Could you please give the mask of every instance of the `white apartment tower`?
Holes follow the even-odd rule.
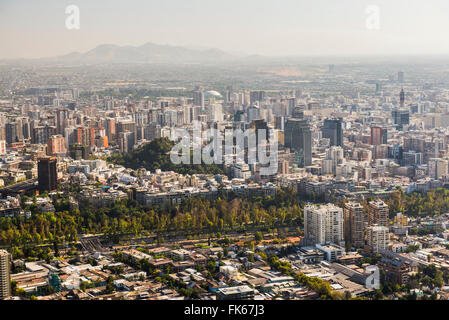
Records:
[[[305,231],[305,240],[307,245],[312,245],[329,243],[333,243],[344,247],[344,224],[343,209],[332,204],[331,204],[317,206],[307,205],[304,209]]]
[[[370,248],[372,252],[377,253],[381,250],[387,250],[388,246],[388,228],[387,228],[383,226],[374,225],[367,228],[367,243]]]
[[[4,299],[10,296],[10,273],[9,258],[9,254],[8,252],[4,250],[0,250],[0,299]]]

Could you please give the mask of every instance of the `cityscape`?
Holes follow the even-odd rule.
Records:
[[[32,58],[0,58],[0,300],[208,300],[449,300],[449,59],[447,55],[378,55],[304,56],[246,55],[219,49],[160,44],[146,40],[134,46],[101,43],[83,52]]]

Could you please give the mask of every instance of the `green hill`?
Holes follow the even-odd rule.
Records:
[[[108,159],[108,161],[117,164],[122,165],[128,168],[135,169],[144,168],[153,172],[157,169],[161,169],[163,171],[174,171],[181,174],[224,174],[222,167],[215,164],[183,164],[175,165],[170,159],[169,153],[174,145],[174,142],[170,141],[168,138],[164,137],[152,141],[143,145],[129,153],[125,153],[115,154]]]

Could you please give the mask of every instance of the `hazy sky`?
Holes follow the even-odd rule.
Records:
[[[0,0],[0,58],[28,58],[60,55],[75,51],[85,52],[99,44],[138,45],[148,42],[163,44],[217,48],[232,52],[279,56],[294,55],[425,54],[449,54],[449,1],[445,0],[240,0],[40,0]],[[65,26],[65,7],[72,4],[80,8],[80,30],[67,30]],[[380,10],[380,30],[369,30],[366,25],[368,17],[366,7],[370,5],[376,5]]]

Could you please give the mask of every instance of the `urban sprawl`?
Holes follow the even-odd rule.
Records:
[[[300,75],[270,68],[247,76],[259,79],[246,82],[241,69],[236,84],[200,69],[198,82],[142,80],[137,69],[113,71],[1,65],[0,90],[0,298],[13,300],[178,300],[191,299],[214,300],[247,299],[251,300],[372,299],[449,299],[449,93],[447,77],[429,67],[419,73],[410,66],[405,71],[392,67],[388,70],[372,65],[325,65]],[[227,160],[220,163],[173,163],[174,148],[184,137],[175,134],[178,128],[192,134],[197,121],[203,131],[254,130],[257,144],[228,149]],[[268,175],[257,151],[252,162],[247,155],[262,148],[276,154],[275,170]],[[187,158],[195,157],[195,148],[205,148],[209,139],[189,139]],[[189,69],[167,74],[184,79]],[[275,141],[259,135],[260,130],[274,133]]]

